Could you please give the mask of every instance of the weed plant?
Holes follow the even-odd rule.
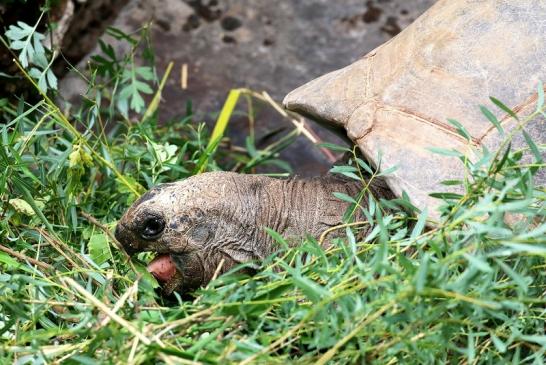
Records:
[[[319,240],[309,238],[291,250],[280,235],[270,232],[279,243],[279,253],[265,260],[259,273],[249,278],[235,272],[220,277],[189,297],[162,298],[155,281],[140,262],[150,259],[146,254],[130,262],[110,234],[118,218],[143,191],[159,183],[181,179],[200,172],[223,169],[252,173],[257,166],[288,167],[275,156],[301,131],[300,127],[277,143],[258,150],[252,132],[244,148],[231,147],[223,136],[236,105],[247,100],[249,122],[254,123],[252,109],[255,98],[269,99],[247,90],[232,90],[212,132],[193,118],[190,104],[188,115],[159,124],[157,116],[161,92],[170,70],[155,70],[148,36],[134,36],[110,28],[109,33],[131,45],[128,54],[116,54],[113,47],[101,41],[101,54],[93,57],[88,69],[80,71],[89,85],[80,106],[56,105],[54,75],[48,71],[53,54],[39,45],[42,38],[32,26],[20,24],[9,29],[2,43],[13,48],[22,72],[43,96],[37,104],[1,100],[0,197],[0,362],[20,364],[118,364],[260,363],[345,364],[368,363],[543,364],[546,347],[546,255],[545,190],[534,185],[533,177],[543,169],[543,145],[535,144],[524,131],[527,122],[544,123],[544,95],[540,85],[536,112],[520,118],[520,127],[506,135],[506,142],[499,151],[480,150],[474,163],[452,151],[435,150],[449,158],[460,158],[465,180],[445,182],[458,188],[461,194],[436,194],[444,201],[441,220],[432,228],[427,228],[428,213],[415,211],[406,197],[390,201],[379,201],[371,197],[369,207],[358,204],[366,192],[365,175],[378,176],[355,154],[348,166],[336,167],[332,172],[362,180],[363,190],[357,198],[336,194],[353,205],[351,211],[361,210],[367,222],[355,222],[348,213],[344,237],[333,240],[328,250],[321,249]],[[522,151],[510,148],[511,137],[523,133],[529,147]],[[138,51],[148,55],[143,66],[134,62]],[[366,224],[372,232],[361,238],[358,230]],[[456,121],[452,122],[463,136],[468,133]],[[508,110],[502,103],[492,98],[497,108]]]

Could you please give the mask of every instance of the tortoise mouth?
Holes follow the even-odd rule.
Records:
[[[170,281],[176,274],[177,268],[170,254],[158,254],[147,266],[147,271],[151,273],[160,283],[166,283]]]
[[[154,259],[147,265],[147,271],[151,273],[156,279],[160,285],[162,293],[167,296],[176,291],[181,293],[184,286],[184,274],[180,268],[178,262],[175,262],[175,256],[168,254],[158,253]]]
[[[206,282],[205,277],[206,276],[205,269],[197,252],[184,253],[182,254],[170,252],[171,253],[162,253],[156,252],[156,256],[147,266],[147,271],[151,273],[160,284],[164,294],[169,295],[176,291],[182,293],[182,291],[192,291],[199,288]]]

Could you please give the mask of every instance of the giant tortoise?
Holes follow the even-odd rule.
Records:
[[[546,2],[542,0],[440,0],[399,35],[349,66],[318,78],[290,93],[284,100],[286,108],[303,114],[335,128],[342,128],[375,168],[398,167],[386,180],[388,187],[378,180],[371,183],[371,192],[378,198],[407,193],[416,207],[429,210],[432,217],[438,217],[436,202],[428,193],[446,190],[441,180],[461,179],[464,171],[460,160],[430,153],[430,147],[457,150],[471,158],[478,147],[498,148],[502,137],[518,125],[512,111],[522,115],[530,114],[537,101],[537,86],[546,75]],[[157,186],[141,197],[122,217],[116,229],[116,237],[128,252],[154,251],[159,254],[148,269],[171,290],[176,288],[193,289],[210,281],[216,271],[223,272],[240,263],[262,260],[278,247],[263,228],[268,226],[294,242],[307,234],[317,237],[326,230],[341,223],[347,203],[336,199],[332,193],[337,191],[355,195],[362,187],[360,183],[329,176],[306,179],[293,178],[285,180],[223,172],[214,172],[194,176],[183,181]],[[525,127],[538,143],[544,143],[544,117],[527,123]],[[492,105],[486,119],[478,106],[489,102],[489,96],[495,96],[512,110]],[[525,141],[515,138],[513,145],[520,148]],[[456,119],[458,123],[448,122],[448,118]],[[538,178],[540,184],[544,183],[544,176]]]

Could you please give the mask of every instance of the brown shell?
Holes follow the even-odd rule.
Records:
[[[463,178],[464,170],[460,161],[454,157],[446,157],[431,153],[428,148],[456,149],[471,156],[469,144],[446,119],[450,118],[459,121],[472,136],[471,142],[475,147],[484,143],[490,150],[500,145],[501,138],[493,124],[486,119],[479,109],[479,105],[485,105],[492,110],[505,129],[509,130],[515,126],[515,121],[490,101],[489,96],[495,97],[521,115],[529,114],[535,110],[539,81],[546,81],[546,0],[440,0],[399,35],[347,67],[327,74],[304,85],[287,95],[284,101],[286,107],[336,127],[344,127],[349,138],[357,144],[368,159],[383,170],[395,166],[399,167],[387,180],[393,191],[399,195],[405,190],[416,206],[434,211],[439,201],[427,195],[432,192],[447,191],[440,181]],[[537,144],[546,143],[544,117],[528,124],[526,129]],[[524,139],[518,138],[514,144],[525,148]],[[544,176],[540,176],[540,183],[544,185]]]

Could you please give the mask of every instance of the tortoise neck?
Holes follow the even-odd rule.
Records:
[[[361,187],[361,182],[350,182],[338,179],[331,176],[324,176],[310,179],[296,178],[285,180],[273,179],[262,185],[258,205],[257,217],[262,221],[256,225],[263,228],[259,232],[262,240],[268,243],[268,251],[274,251],[274,243],[271,237],[265,232],[264,227],[270,228],[285,237],[290,245],[296,245],[307,235],[317,238],[326,230],[342,223],[342,217],[349,204],[336,198],[332,193],[341,192],[354,197]]]

